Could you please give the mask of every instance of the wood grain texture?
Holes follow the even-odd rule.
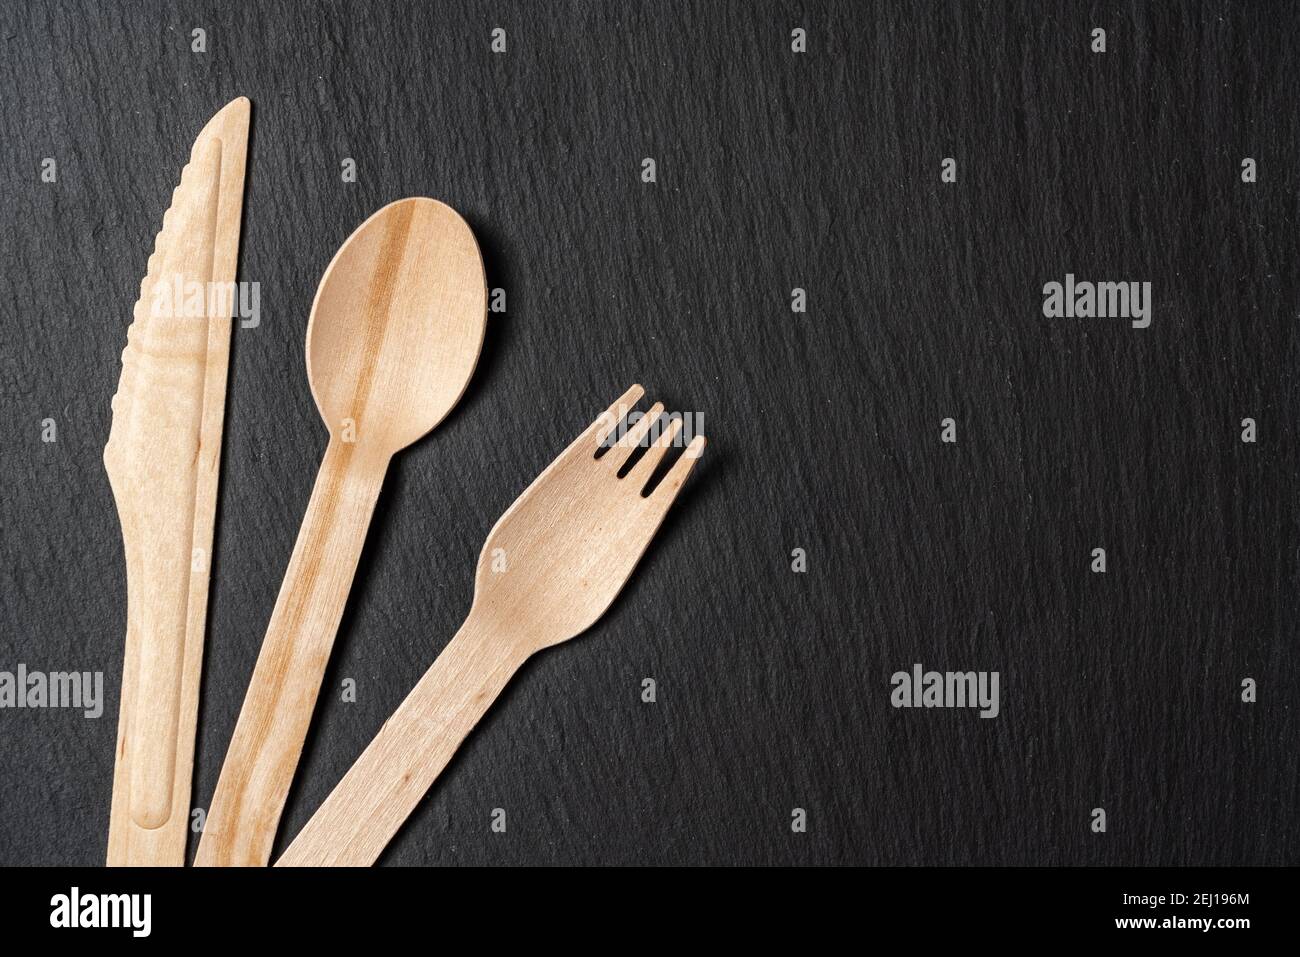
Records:
[[[113,407],[113,425],[104,454],[124,540],[128,590],[127,631],[108,849],[109,865],[179,866],[184,863],[215,516],[233,300],[210,294],[233,287],[239,241],[250,111],[249,100],[240,97],[218,112],[199,133],[163,221],[134,310]],[[190,314],[193,288],[199,289],[198,312]]]
[[[312,391],[331,436],[214,795],[195,864],[261,866],[268,863],[279,820],[294,775],[376,501],[392,455],[437,426],[463,394],[478,358],[484,334],[486,302],[482,260],[470,229],[452,209],[434,200],[417,198],[391,203],[366,220],[343,245],[322,278],[308,327],[307,366]]]
[[[474,596],[469,569],[495,521],[612,394],[638,380],[674,411],[704,411],[710,448],[621,597],[589,634],[527,661],[380,858],[380,865],[633,864],[1127,865],[1300,864],[1298,581],[1300,206],[1296,4],[816,2],[393,2],[162,3],[1,3],[0,257],[0,666],[103,669],[107,711],[99,721],[56,710],[0,710],[0,863],[100,864],[107,823],[126,600],[119,528],[101,462],[127,317],[105,305],[134,300],[148,249],[193,136],[218,105],[245,94],[257,105],[240,276],[262,283],[261,324],[235,328],[193,805],[208,808],[328,438],[303,380],[303,319],[338,244],[373,210],[402,195],[437,195],[467,216],[507,311],[491,313],[479,370],[452,417],[390,464],[272,856],[281,855],[457,631]],[[1002,671],[1002,715],[892,710],[889,674],[914,663]],[[1076,275],[1152,280],[1157,304],[1152,328],[1041,317],[1042,283]],[[1088,810],[1106,805],[1110,832],[1089,833]],[[1244,676],[1262,679],[1254,707],[1237,700]],[[790,54],[790,29],[808,27],[809,53]],[[959,444],[938,443],[943,417],[958,418]],[[1238,440],[1245,415],[1261,422],[1258,445]],[[1259,182],[1240,183],[1241,157],[1260,160]],[[1111,555],[1106,576],[1087,572],[1095,546]],[[942,157],[959,159],[958,183],[939,182]],[[790,313],[791,288],[808,290],[809,313]],[[58,185],[38,179],[45,156],[59,160]],[[658,159],[658,185],[639,182],[644,157]],[[1087,49],[1096,25],[1108,29],[1107,55]],[[791,808],[809,810],[808,833],[790,832]],[[509,52],[492,55],[490,29],[508,30]],[[39,442],[45,416],[59,421],[59,442]],[[189,52],[194,28],[208,28],[208,53]],[[807,549],[808,573],[791,572],[793,548]],[[357,161],[357,182],[340,182],[343,157]],[[657,703],[641,701],[643,679],[658,681]],[[496,807],[509,813],[505,835],[490,830]]]
[[[495,525],[482,550],[476,570],[474,603],[464,625],[279,861],[284,866],[371,866],[518,668],[535,652],[569,640],[591,627],[622,590],[706,446],[704,435],[683,436],[681,418],[665,419],[659,402],[634,421],[630,416],[644,389],[636,384],[583,432],[522,494]],[[677,445],[685,446],[668,466],[667,457]]]

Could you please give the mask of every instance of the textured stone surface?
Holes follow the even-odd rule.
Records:
[[[395,461],[375,519],[278,844],[295,834],[458,626],[470,603],[474,558],[495,518],[595,413],[635,380],[673,409],[703,413],[710,453],[625,594],[592,633],[532,660],[512,684],[383,858],[386,864],[520,863],[1231,864],[1300,862],[1297,816],[1297,151],[1296,10],[1226,4],[941,4],[904,15],[896,4],[281,3],[11,3],[0,9],[0,398],[0,668],[103,669],[109,706],[97,722],[66,711],[0,711],[0,863],[99,863],[105,850],[125,607],[119,528],[100,460],[131,305],[178,172],[203,121],[235,95],[253,99],[254,129],[240,278],[261,283],[261,326],[235,332],[194,803],[209,801],[325,442],[302,364],[305,322],[319,277],[339,243],[377,206],[408,194],[434,195],[462,210],[482,241],[490,284],[508,290],[508,314],[491,317],[484,359],[465,400],[443,427]],[[891,709],[889,675],[912,666],[1001,672],[1002,715]],[[1045,320],[1040,289],[1063,275],[1154,283],[1154,324],[1139,332],[1122,320]],[[790,53],[792,27],[809,29],[809,53]],[[939,421],[957,419],[959,444],[940,444]],[[1107,548],[1109,572],[1087,571],[1092,548]],[[808,314],[790,312],[791,288],[808,289]],[[489,32],[507,29],[509,53],[489,53]],[[1089,833],[1091,808],[1107,809],[1108,833]],[[958,183],[939,183],[944,156],[958,159]],[[1093,26],[1107,29],[1108,53],[1088,51]],[[1245,676],[1259,681],[1259,703],[1239,702]],[[1240,182],[1244,156],[1259,161],[1259,183]],[[793,807],[808,809],[808,833],[790,833]],[[658,681],[658,703],[640,703],[641,678]],[[1259,421],[1259,443],[1239,441],[1245,416]],[[207,29],[208,53],[189,52],[192,28]],[[508,833],[490,833],[492,808],[508,810]],[[658,184],[640,182],[642,158],[657,159]],[[57,184],[39,181],[45,156],[58,159]],[[808,550],[807,574],[789,571],[793,548]],[[40,442],[43,418],[57,419],[58,443]],[[358,182],[340,182],[342,158],[356,159]],[[357,703],[338,700],[344,678],[357,680]]]

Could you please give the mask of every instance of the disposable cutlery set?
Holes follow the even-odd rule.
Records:
[[[306,332],[308,380],[330,438],[210,807],[197,855],[197,865],[267,865],[369,523],[391,457],[435,428],[460,400],[476,365],[485,332],[487,287],[474,234],[452,209],[431,199],[412,198],[389,204],[363,223],[343,245],[322,277]],[[158,235],[128,336],[105,461],[122,525],[128,582],[128,620],[108,854],[109,865],[180,865],[184,862],[231,319],[214,307],[201,316],[158,311],[158,288],[234,284],[250,106],[241,98],[221,110],[200,134]],[[534,652],[582,633],[602,615],[626,583],[705,445],[697,435],[670,465],[668,450],[681,444],[680,423],[656,404],[642,417],[631,410],[643,393],[635,385],[577,438],[509,508],[489,535],[478,564],[473,605],[463,626],[277,863],[284,865],[371,865],[521,664]]]

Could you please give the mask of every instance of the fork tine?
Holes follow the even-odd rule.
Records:
[[[648,501],[657,503],[659,508],[665,511],[671,505],[697,461],[701,457],[707,441],[703,435],[696,435],[684,451],[649,497]]]
[[[633,384],[619,399],[600,415],[579,440],[595,435],[595,442],[592,453],[605,441],[621,420],[626,412],[644,396],[644,388],[639,384]]]
[[[663,403],[656,402],[645,415],[640,418],[622,437],[617,444],[606,453],[605,462],[615,471],[619,470],[645,438],[664,411]]]
[[[663,430],[658,438],[628,474],[627,480],[635,484],[638,492],[643,492],[649,478],[675,440],[682,427],[682,418],[674,417],[667,428]]]
[[[609,434],[615,429],[622,418],[644,394],[642,385],[634,384],[617,400],[603,412],[557,457],[556,462],[582,456],[593,458]]]

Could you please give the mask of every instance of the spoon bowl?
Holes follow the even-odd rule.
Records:
[[[480,354],[486,323],[486,286],[481,254],[469,225],[449,206],[428,198],[408,198],[384,206],[358,227],[334,256],[318,287],[307,329],[307,372],[313,396],[332,437],[392,453],[415,442],[439,424],[463,395]]]

